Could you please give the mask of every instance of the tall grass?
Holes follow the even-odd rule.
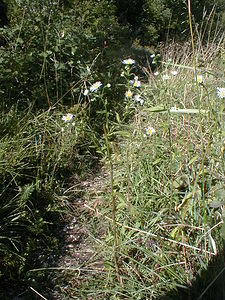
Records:
[[[95,246],[104,258],[104,271],[92,277],[81,272],[80,277],[82,288],[74,289],[73,293],[82,297],[94,297],[100,299],[156,299],[166,292],[180,288],[184,291],[192,285],[197,275],[207,268],[208,263],[222,250],[223,226],[224,158],[224,98],[218,97],[217,87],[224,87],[224,78],[216,75],[222,71],[221,56],[224,52],[223,44],[219,43],[216,47],[212,45],[210,56],[205,55],[204,67],[196,62],[196,68],[193,67],[193,54],[190,44],[182,46],[172,45],[161,48],[161,66],[158,70],[159,74],[153,74],[149,69],[147,83],[143,84],[138,93],[144,102],[143,106],[133,100],[127,102],[126,109],[130,110],[132,118],[126,124],[121,122],[110,124],[114,131],[110,136],[114,172],[113,177],[113,196],[116,203],[117,257],[118,268],[116,272],[113,264],[114,242],[112,210],[111,193],[102,193],[102,204],[98,208],[97,220],[109,222],[109,226],[105,233],[107,237]],[[199,294],[205,295],[212,284],[203,288]],[[199,57],[199,44],[194,44],[196,57]],[[119,271],[120,281],[115,280]],[[131,78],[136,70],[132,67]],[[215,282],[212,277],[210,282]]]
[[[72,278],[73,283],[68,296],[64,293],[62,297],[67,299],[156,299],[166,292],[179,288],[191,287],[197,275],[204,271],[212,258],[220,253],[225,236],[223,223],[224,215],[224,98],[218,97],[217,88],[225,88],[224,71],[225,52],[223,41],[224,36],[204,46],[202,40],[206,30],[182,46],[174,43],[161,46],[153,61],[160,59],[160,64],[155,63],[154,68],[140,70],[140,65],[125,63],[120,74],[114,75],[121,68],[113,65],[113,73],[101,74],[103,83],[92,92],[90,86],[97,74],[91,74],[91,68],[82,63],[79,67],[81,81],[76,81],[71,75],[67,86],[63,86],[63,72],[67,63],[59,60],[60,68],[56,59],[49,58],[49,65],[53,71],[47,82],[47,66],[48,55],[53,55],[44,48],[42,72],[36,76],[44,77],[44,87],[41,102],[47,101],[47,111],[34,111],[28,101],[15,88],[13,94],[18,98],[17,105],[10,97],[8,76],[5,85],[6,96],[0,118],[0,189],[0,262],[1,276],[14,278],[26,271],[28,261],[37,250],[46,246],[48,238],[46,232],[53,230],[54,218],[64,216],[65,204],[63,194],[64,183],[69,181],[71,174],[87,171],[81,159],[88,157],[88,161],[91,165],[90,148],[100,154],[110,174],[110,187],[98,192],[98,199],[93,206],[86,206],[91,213],[94,230],[93,238],[94,257],[100,259],[100,267],[92,263],[69,270],[76,273],[77,278]],[[34,100],[39,99],[39,79],[34,91],[31,81],[29,89]],[[63,110],[73,114],[73,120],[62,121]],[[98,239],[96,223],[103,228],[105,239]],[[23,69],[23,52],[21,48],[21,67],[27,75],[30,65]],[[18,107],[21,96],[26,109],[23,113]],[[202,296],[212,286],[213,278],[201,292]],[[47,246],[57,251],[57,241]],[[9,53],[5,51],[5,63],[11,60]],[[219,278],[222,273],[218,272],[214,278]],[[48,84],[52,95],[51,100],[48,91]],[[39,261],[34,261],[37,271]],[[9,109],[7,96],[12,104]],[[71,104],[69,109],[62,104]],[[207,18],[206,25],[211,26]],[[48,40],[48,31],[44,37]],[[70,61],[71,73],[73,67]]]
[[[36,253],[46,244],[56,215],[58,220],[63,220],[62,215],[66,208],[64,201],[60,200],[61,190],[64,185],[63,181],[70,181],[63,174],[67,171],[67,175],[78,168],[74,167],[77,155],[74,150],[78,141],[79,130],[71,125],[66,126],[62,120],[62,113],[53,110],[49,110],[45,112],[33,113],[29,110],[22,112],[18,111],[16,107],[12,106],[8,112],[2,112],[0,120],[1,128],[0,141],[1,145],[0,154],[0,197],[1,201],[0,206],[0,244],[1,270],[3,278],[7,278],[25,277],[24,270],[30,262],[30,257]]]

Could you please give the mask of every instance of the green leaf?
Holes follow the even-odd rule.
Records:
[[[119,124],[121,123],[121,120],[119,115],[116,111],[116,119]]]
[[[165,112],[168,110],[164,107],[160,106],[156,106],[154,107],[145,109],[147,110],[145,111],[152,112]]]
[[[220,234],[221,238],[225,240],[225,223],[223,223],[220,229]]]
[[[153,164],[152,162],[153,166],[159,164],[162,160],[162,158],[159,158],[154,161],[153,160]]]
[[[191,166],[194,162],[198,160],[199,156],[198,155],[194,157],[189,161],[188,166]]]
[[[208,205],[212,208],[218,208],[224,205],[225,203],[225,202],[221,201],[220,201],[215,200],[213,201]]]
[[[171,114],[206,114],[210,111],[206,110],[192,109],[171,109],[169,110]]]
[[[220,199],[224,199],[225,193],[225,189],[223,184],[217,184],[215,187],[215,194],[216,198]]]

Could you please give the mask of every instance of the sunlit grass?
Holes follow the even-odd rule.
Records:
[[[224,134],[224,102],[217,88],[224,86],[224,79],[217,77],[218,68],[214,73],[215,66],[212,61],[207,65],[198,68],[198,77],[196,82],[191,62],[192,55],[186,52],[182,54],[178,51],[179,59],[173,54],[173,61],[166,62],[167,53],[162,53],[163,63],[159,69],[157,77],[149,71],[148,83],[141,86],[140,94],[144,101],[142,106],[130,100],[128,105],[133,112],[132,120],[126,124],[113,124],[114,135],[119,143],[116,149],[112,146],[112,153],[114,173],[114,196],[117,202],[116,215],[118,243],[117,253],[120,281],[118,283],[113,264],[113,242],[110,195],[102,193],[102,203],[98,209],[98,219],[110,222],[106,238],[100,250],[104,257],[105,267],[105,272],[98,276],[100,282],[104,282],[104,289],[100,289],[101,283],[89,281],[93,288],[93,292],[84,284],[82,292],[87,296],[98,295],[98,299],[155,299],[164,293],[182,286],[190,286],[197,274],[208,265],[209,261],[221,252],[222,242],[223,205],[221,194],[224,189],[224,153],[223,148]],[[214,55],[217,56],[221,49],[217,48]],[[196,84],[198,84],[199,95],[196,94]],[[215,59],[215,65],[219,62]]]
[[[71,175],[88,171],[82,163],[82,151],[92,163],[89,148],[94,148],[110,174],[110,182],[105,189],[95,192],[97,199],[92,196],[84,206],[91,215],[87,227],[95,232],[88,237],[99,265],[91,261],[73,270],[69,268],[59,277],[70,283],[67,294],[63,289],[63,282],[58,288],[62,299],[71,299],[71,295],[80,299],[156,299],[165,293],[178,287],[190,287],[195,278],[221,250],[224,236],[223,220],[224,166],[224,93],[225,83],[223,75],[224,51],[221,42],[217,47],[213,44],[211,50],[198,46],[196,51],[197,65],[193,68],[193,57],[189,42],[181,46],[173,43],[160,49],[154,71],[149,68],[141,69],[132,58],[121,59],[121,72],[116,78],[119,82],[102,83],[99,79],[83,81],[78,104],[67,108],[62,113],[56,105],[43,112],[35,113],[28,109],[25,113],[18,112],[16,106],[1,114],[1,134],[0,167],[1,189],[0,195],[4,200],[0,206],[1,222],[0,252],[4,257],[5,268],[23,269],[28,251],[24,245],[22,236],[24,231],[34,234],[38,239],[44,235],[43,230],[48,227],[48,213],[57,212],[63,217],[65,210],[63,191],[64,183],[68,184]],[[117,98],[110,102],[106,96],[119,86],[123,101],[114,107],[112,103],[119,102]],[[43,267],[40,272],[49,272],[52,267]],[[99,227],[104,232],[98,239]],[[204,56],[204,65],[198,58]],[[44,193],[46,198],[36,197]],[[85,223],[85,216],[80,217]]]

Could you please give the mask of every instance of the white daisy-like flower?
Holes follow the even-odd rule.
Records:
[[[139,80],[135,80],[133,84],[134,87],[140,87],[141,86],[141,82]]]
[[[165,81],[170,79],[170,76],[168,74],[164,74],[163,76],[162,74],[162,80]]]
[[[154,128],[150,126],[149,125],[146,129],[145,127],[146,134],[150,136],[154,134],[156,132]]]
[[[225,98],[225,88],[221,88],[217,87],[217,93],[218,97],[222,99]]]
[[[175,76],[179,73],[175,70],[171,70],[170,74],[171,73],[174,77]]]
[[[134,96],[134,99],[141,105],[143,105],[144,101],[139,94],[138,94]]]
[[[88,89],[85,89],[83,94],[85,95],[83,96],[87,96],[89,92]]]
[[[131,90],[127,90],[129,91],[126,91],[125,96],[127,98],[132,98],[133,94]]]
[[[90,88],[90,91],[93,92],[97,91],[102,85],[103,84],[99,81],[95,82]]]
[[[70,122],[73,118],[74,117],[73,114],[69,113],[67,114],[66,115],[62,117],[62,120],[66,123]]]
[[[135,60],[134,60],[130,58],[128,59],[126,59],[121,62],[125,65],[131,65],[135,63]]]
[[[195,82],[197,79],[197,83],[201,84],[202,82],[203,84],[203,76],[201,75],[197,75],[197,78],[195,78]]]

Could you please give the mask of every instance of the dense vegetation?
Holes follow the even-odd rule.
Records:
[[[0,110],[0,273],[1,287],[0,296],[3,300],[14,296],[11,287],[8,292],[5,286],[18,287],[18,282],[22,293],[30,283],[35,289],[44,278],[51,284],[47,272],[29,272],[44,266],[57,266],[61,240],[57,235],[71,212],[75,195],[69,192],[75,178],[80,181],[101,162],[111,171],[111,192],[104,191],[99,211],[101,218],[92,216],[93,227],[110,222],[104,234],[105,240],[95,246],[104,263],[104,272],[93,271],[94,275],[90,277],[80,271],[79,284],[73,284],[68,294],[60,295],[61,299],[71,299],[71,294],[80,299],[96,298],[101,299],[153,299],[178,286],[190,285],[196,276],[222,248],[224,233],[223,223],[224,167],[224,75],[225,54],[224,50],[225,4],[223,0],[196,1],[192,6],[194,38],[191,46],[187,3],[183,1],[145,0],[118,1],[100,0],[70,0],[58,1],[8,0],[0,3],[3,9],[0,18]],[[67,284],[60,279],[62,286]]]

